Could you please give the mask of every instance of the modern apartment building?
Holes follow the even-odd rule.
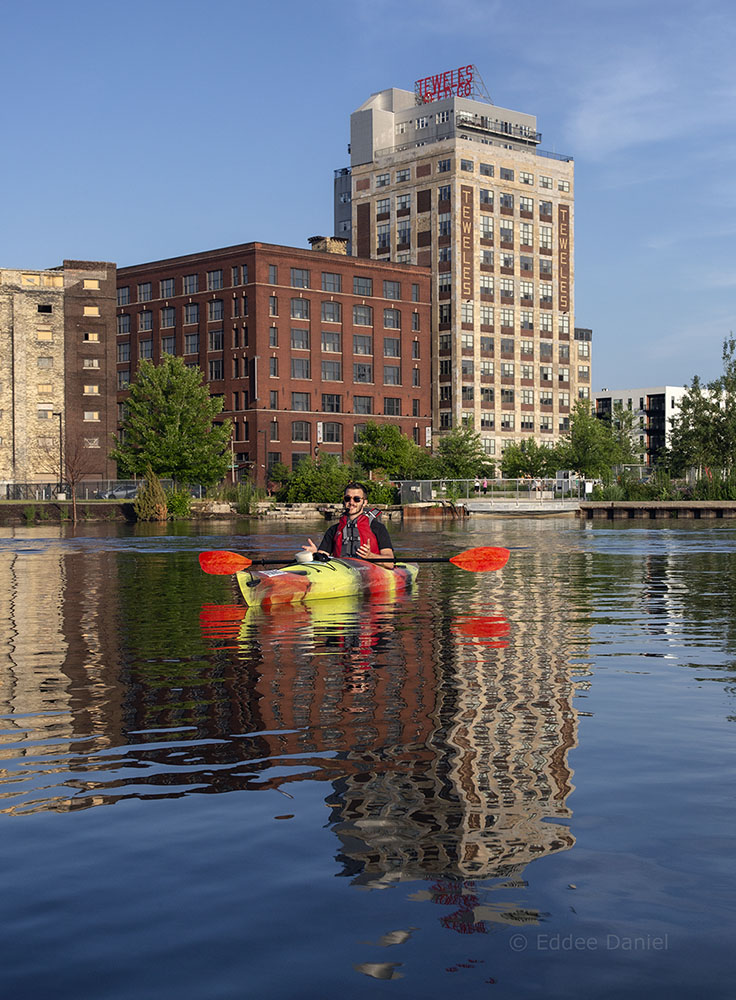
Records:
[[[158,362],[166,353],[181,356],[189,366],[201,368],[212,393],[224,397],[223,416],[233,420],[233,465],[236,476],[253,475],[263,485],[271,467],[278,462],[293,468],[307,456],[328,452],[345,460],[368,420],[397,424],[406,435],[422,446],[431,444],[430,269],[385,261],[360,260],[345,255],[345,239],[314,237],[311,250],[254,242],[118,269],[117,384],[120,419],[129,384],[141,358]]]
[[[433,396],[432,409],[435,432],[469,424],[480,432],[487,453],[498,456],[507,443],[529,437],[552,444],[568,429],[570,412],[577,399],[590,397],[591,341],[574,339],[574,175],[572,157],[541,151],[535,116],[492,105],[473,65],[417,81],[414,91],[387,89],[373,95],[351,115],[352,225],[350,235],[354,255],[431,267],[433,288],[432,327]],[[337,203],[345,182],[344,171],[336,171],[336,225],[342,221],[343,208]]]
[[[65,260],[61,266],[46,270],[0,269],[0,393],[0,485],[46,483],[68,479],[102,480],[115,476],[115,466],[107,457],[116,424],[115,393],[115,264],[107,262]]]
[[[596,416],[602,419],[613,420],[617,408],[633,412],[635,421],[635,443],[638,447],[638,457],[641,465],[654,465],[660,452],[669,445],[672,418],[678,414],[681,401],[687,390],[683,387],[662,386],[655,387],[612,390],[604,389],[594,394]]]

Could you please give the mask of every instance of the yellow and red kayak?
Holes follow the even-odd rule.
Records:
[[[410,563],[396,563],[392,570],[378,563],[354,558],[333,558],[325,562],[295,563],[275,570],[261,570],[249,568],[236,573],[238,584],[247,605],[268,608],[276,604],[292,604],[329,598],[351,597],[363,593],[390,599],[412,587],[418,573],[418,565]]]

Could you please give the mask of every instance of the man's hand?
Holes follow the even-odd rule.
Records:
[[[313,553],[317,551],[317,547],[311,538],[307,538],[307,543],[302,546],[303,550]]]
[[[372,559],[375,557],[368,544],[364,543],[357,549],[357,554],[360,558],[367,559]]]

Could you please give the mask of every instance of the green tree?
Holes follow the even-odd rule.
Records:
[[[224,478],[230,464],[231,424],[229,420],[219,423],[214,420],[223,407],[222,398],[210,395],[200,369],[188,369],[180,357],[166,356],[158,366],[142,360],[135,381],[131,384],[121,436],[114,439],[111,457],[125,473],[143,474],[147,465],[159,476],[169,476],[181,483],[197,482],[209,487]]]
[[[557,449],[560,467],[576,471],[583,476],[590,478],[596,477],[609,478],[614,465],[622,464],[631,453],[623,448],[610,422],[598,418],[591,412],[590,403],[583,400],[578,400],[570,420],[570,431],[560,442]]]
[[[402,433],[396,425],[388,423],[380,424],[370,420],[361,433],[360,440],[353,446],[352,455],[353,461],[362,468],[369,472],[381,470],[391,478],[402,479],[416,478],[416,468],[427,467],[427,453]]]
[[[443,436],[439,442],[436,455],[439,467],[438,475],[443,478],[460,479],[472,478],[478,475],[493,475],[495,468],[494,463],[484,451],[479,434],[469,427],[455,428]]]
[[[375,503],[393,503],[395,492],[388,484],[378,481],[365,481],[361,479],[360,471],[353,466],[342,464],[336,456],[326,453],[321,455],[315,460],[310,457],[299,462],[277,494],[279,500],[294,503],[337,503],[341,501],[345,487],[350,482],[356,480],[365,482],[369,500]]]
[[[733,471],[736,458],[736,340],[731,336],[724,340],[722,352],[723,372],[720,376],[707,384],[703,384],[698,376],[694,377],[680,403],[678,415],[673,418],[670,443],[670,457],[674,470],[681,471],[693,467],[700,469],[717,470],[727,476]]]
[[[557,449],[538,444],[534,439],[530,438],[516,444],[510,444],[504,449],[501,465],[503,475],[509,478],[519,478],[524,476],[539,477],[546,477],[554,475],[555,471],[560,468]]]

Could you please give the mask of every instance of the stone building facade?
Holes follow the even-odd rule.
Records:
[[[62,266],[46,270],[0,269],[0,484],[59,482],[68,479],[103,480],[115,476],[115,465],[107,458],[115,425],[115,265],[107,262],[65,260]]]
[[[418,82],[414,92],[390,88],[373,95],[351,115],[352,252],[358,256],[430,266],[433,286],[433,423],[439,433],[461,425],[472,426],[480,433],[486,452],[498,458],[507,444],[529,437],[553,445],[568,428],[570,413],[577,399],[590,397],[591,341],[579,343],[574,338],[574,165],[571,157],[541,151],[535,116],[494,106],[478,82],[476,67],[465,68]],[[336,195],[347,185],[343,170],[336,172]],[[336,225],[345,210],[336,200]]]

